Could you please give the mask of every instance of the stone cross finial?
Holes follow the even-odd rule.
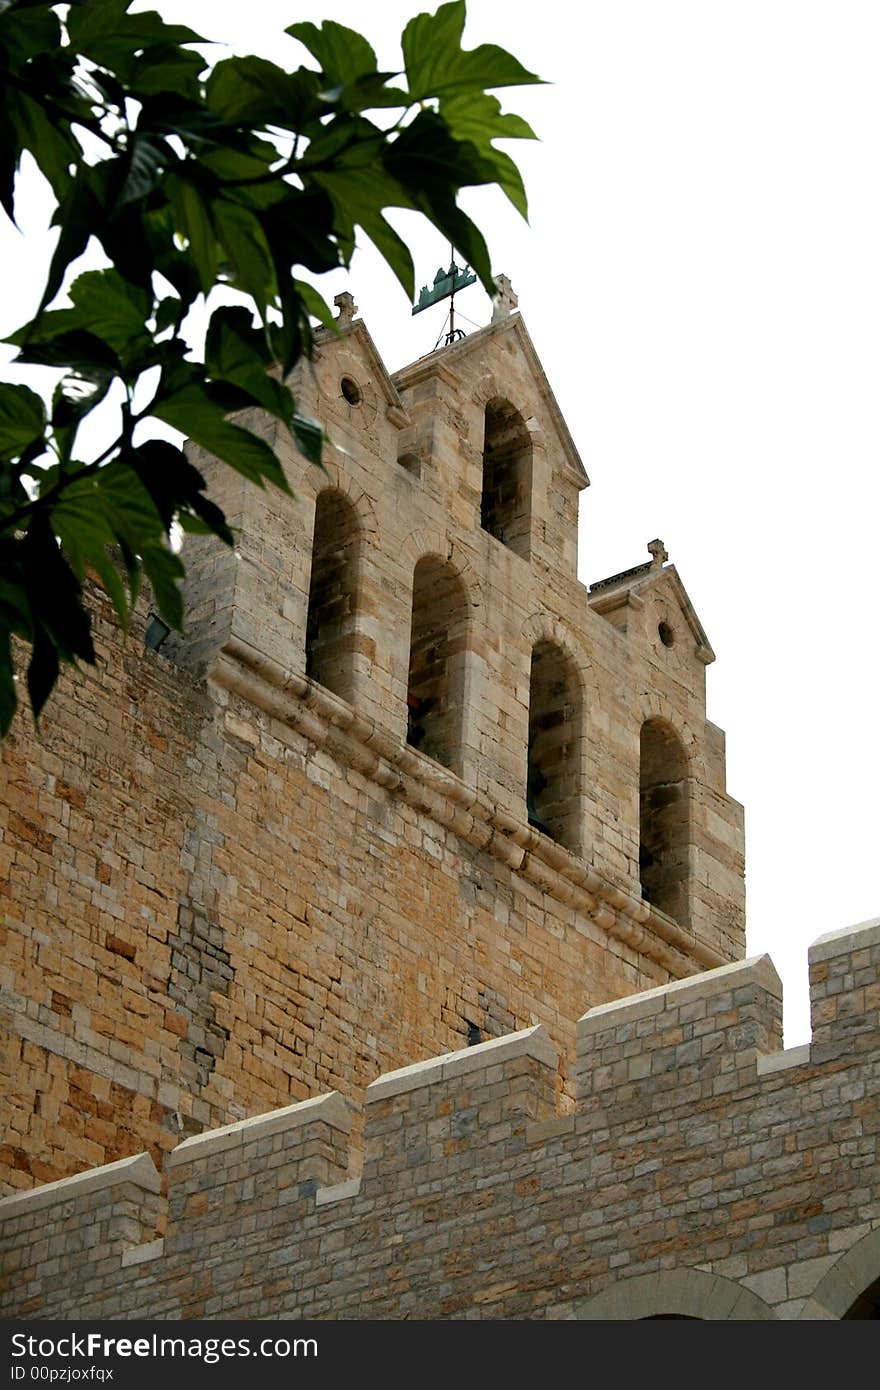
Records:
[[[496,322],[506,318],[518,305],[518,297],[513,290],[509,278],[503,274],[499,274],[494,281],[497,288],[496,293],[493,297],[494,304],[491,322]]]
[[[655,539],[648,543],[647,549],[652,554],[652,568],[660,568],[669,557],[661,539]]]
[[[339,312],[336,320],[337,326],[341,329],[350,327],[358,308],[351,293],[347,291],[342,291],[334,297],[334,305],[338,307]]]

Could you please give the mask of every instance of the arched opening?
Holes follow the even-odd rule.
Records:
[[[689,801],[686,754],[680,740],[671,728],[660,720],[650,719],[642,725],[640,745],[640,843],[639,862],[642,897],[684,926],[688,923],[689,843]]]
[[[486,405],[481,510],[481,527],[523,558],[528,559],[530,554],[532,472],[532,448],[530,435],[522,416],[510,403],[500,398],[495,398]]]
[[[461,773],[463,757],[464,678],[467,643],[468,601],[462,581],[452,566],[433,555],[419,559],[414,571],[411,634],[407,702],[407,743],[454,771]]]
[[[858,1240],[833,1263],[799,1313],[799,1317],[806,1320],[826,1317],[853,1320],[859,1319],[872,1320],[880,1318],[880,1228],[876,1228]],[[855,1298],[854,1290],[862,1290]]]
[[[526,797],[529,824],[576,853],[580,847],[580,765],[581,709],[580,686],[570,661],[560,648],[549,642],[541,642],[533,649],[531,661],[528,738],[528,763]]]
[[[880,1320],[880,1276],[877,1277],[855,1300],[843,1315],[844,1320]]]
[[[356,647],[358,519],[351,503],[338,491],[328,488],[318,496],[316,505],[306,635],[306,675],[348,701],[354,698],[354,659]]]
[[[637,1276],[620,1278],[575,1308],[575,1316],[587,1320],[705,1320],[709,1321],[742,1320],[774,1320],[776,1315],[770,1306],[744,1286],[723,1276],[691,1268],[680,1267]]]

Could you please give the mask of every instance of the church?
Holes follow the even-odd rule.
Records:
[[[245,418],[282,456],[293,495],[257,488],[194,446],[188,450],[236,534],[236,547],[187,538],[186,633],[170,634],[145,601],[125,636],[97,585],[92,596],[99,666],[63,679],[36,733],[20,718],[3,748],[0,861],[4,1122],[0,1159],[3,1316],[25,1318],[194,1318],[805,1319],[880,1316],[880,921],[821,937],[810,950],[812,1042],[783,1052],[781,983],[768,957],[745,960],[743,809],[726,793],[724,733],[706,717],[705,669],[715,655],[683,581],[660,539],[634,544],[633,565],[587,588],[577,580],[578,499],[589,479],[505,276],[488,325],[390,373],[347,291],[293,381],[300,411],[320,421],[329,439],[322,470],[307,462],[274,420]]]

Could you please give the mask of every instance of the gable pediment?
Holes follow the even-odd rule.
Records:
[[[589,590],[589,606],[622,630],[627,628],[626,608],[642,608],[649,598],[661,599],[678,614],[693,642],[694,655],[705,665],[715,661],[715,655],[702,624],[674,565],[658,563],[656,555],[651,561],[592,584]],[[653,541],[652,546],[661,544]]]
[[[589,478],[521,314],[516,312],[487,325],[454,343],[440,348],[393,374],[393,382],[405,394],[433,376],[459,387],[464,377],[471,373],[475,362],[480,365],[479,379],[498,382],[501,374],[491,368],[492,349],[496,346],[511,349],[518,357],[531,388],[532,399],[541,404],[543,417],[556,439],[565,471],[579,490],[589,485]],[[517,399],[512,402],[519,410],[528,403]],[[488,397],[496,390],[487,388],[482,393]],[[505,394],[499,385],[496,393]]]
[[[315,345],[311,361],[304,368],[316,385],[320,395],[333,405],[343,396],[342,383],[350,380],[372,408],[372,412],[381,414],[400,430],[410,424],[410,417],[363,319],[354,319],[346,322],[337,322],[337,329],[320,329],[315,334]]]

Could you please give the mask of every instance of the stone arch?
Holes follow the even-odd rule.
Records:
[[[701,772],[702,744],[697,733],[688,719],[684,717],[661,695],[654,691],[643,691],[638,709],[639,721],[635,732],[637,736],[643,723],[649,720],[655,719],[667,724],[674,730],[685,750],[691,775],[696,775]]]
[[[296,482],[296,489],[303,498],[307,497],[316,503],[319,496],[328,489],[336,491],[346,499],[355,512],[364,542],[374,549],[378,543],[379,528],[373,501],[351,478],[333,456],[333,450],[328,450],[325,455],[323,471],[313,467]]]
[[[460,775],[463,771],[466,703],[466,673],[470,619],[469,595],[459,569],[441,554],[429,553],[421,556],[414,566],[413,575],[407,694],[407,743]]]
[[[422,557],[432,555],[446,559],[456,570],[467,592],[469,605],[472,610],[483,608],[483,587],[481,579],[467,555],[463,553],[461,547],[438,528],[423,527],[410,533],[401,545],[401,555],[411,574]]]
[[[686,749],[676,730],[668,721],[652,718],[643,721],[640,732],[639,785],[639,872],[642,895],[645,900],[683,926],[689,923],[691,821],[692,817],[689,762]]]
[[[533,479],[533,441],[525,418],[511,401],[502,395],[489,398],[484,407],[480,524],[482,528],[523,559],[530,558]]]
[[[844,1252],[827,1271],[802,1309],[799,1316],[802,1320],[835,1319],[875,1319],[880,1317],[880,1226],[877,1226]]]
[[[756,1294],[734,1281],[720,1275],[693,1268],[679,1268],[622,1279],[577,1306],[575,1317],[586,1320],[641,1320],[673,1317],[706,1320],[776,1320],[775,1311]]]
[[[583,691],[575,669],[564,648],[553,642],[541,641],[532,646],[530,665],[526,792],[528,824],[576,854],[582,848],[581,805],[582,780],[581,775],[584,708]]]
[[[305,651],[306,676],[348,701],[354,697],[362,532],[356,510],[345,494],[331,486],[322,489],[316,498],[307,609]]]
[[[597,696],[598,689],[593,666],[585,647],[576,633],[546,611],[538,610],[529,617],[522,627],[523,634],[529,650],[540,642],[548,642],[557,645],[565,651],[578,675],[582,688],[591,697]]]
[[[538,610],[523,625],[528,682],[524,701],[528,713],[526,758],[526,805],[528,822],[576,854],[583,849],[585,792],[593,772],[586,730],[589,708],[597,706],[597,686],[592,663],[577,636],[549,613]],[[547,776],[547,769],[536,764],[535,753],[540,758],[545,735],[539,732],[540,713],[534,706],[535,653],[553,649],[560,653],[571,677],[572,710],[570,716],[550,720],[551,749],[563,739],[565,748],[564,759],[568,782],[554,812],[546,815],[547,788],[540,788],[541,778]]]

